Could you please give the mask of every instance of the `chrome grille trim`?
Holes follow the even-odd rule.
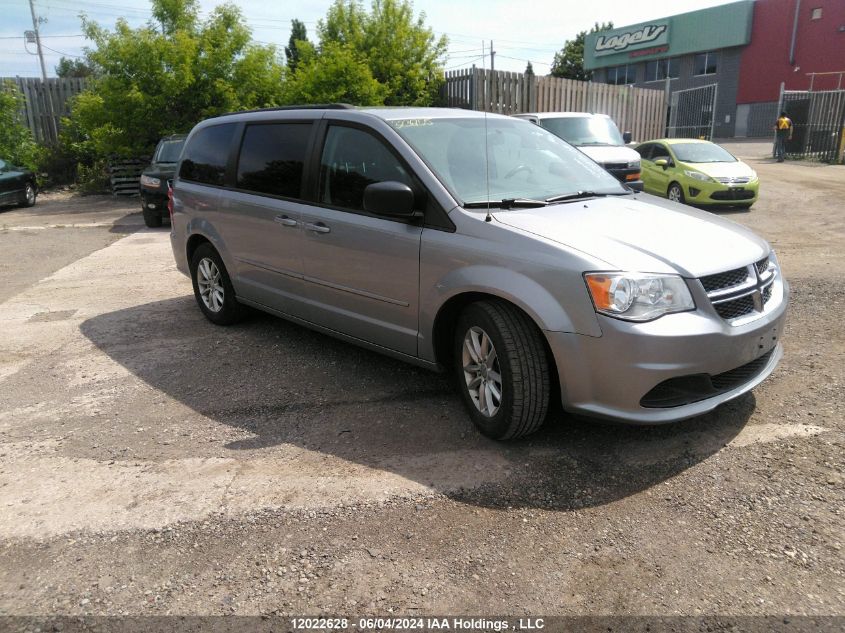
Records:
[[[773,294],[773,285],[779,271],[768,256],[744,267],[745,279],[739,283],[728,284],[741,280],[743,269],[739,268],[703,277],[699,279],[711,304],[718,315],[732,325],[740,325],[761,316]]]

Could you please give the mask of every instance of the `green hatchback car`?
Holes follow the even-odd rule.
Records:
[[[654,140],[642,143],[635,148],[642,158],[642,178],[646,192],[665,197],[678,202],[700,206],[729,206],[749,208],[758,200],[759,182],[756,172],[749,166],[718,145],[706,140],[673,138]]]

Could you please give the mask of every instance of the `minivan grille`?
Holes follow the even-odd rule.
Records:
[[[717,314],[726,321],[731,321],[762,312],[773,295],[773,286],[777,272],[768,256],[753,264],[721,273],[701,277],[700,281]]]
[[[739,285],[747,281],[748,277],[748,273],[747,266],[722,273],[707,276],[700,278],[706,292],[711,292],[728,288]]]

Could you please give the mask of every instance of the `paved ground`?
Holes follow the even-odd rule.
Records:
[[[845,335],[841,314],[845,304],[845,169],[753,161],[763,180],[761,201],[750,212],[728,214],[772,241],[794,292],[783,363],[774,376],[752,393],[705,417],[667,427],[633,428],[562,418],[526,441],[498,445],[476,434],[445,379],[263,315],[231,329],[217,329],[202,318],[170,254],[166,230],[144,230],[132,204],[101,198],[55,200],[26,211],[0,211],[0,261],[4,282],[0,310],[0,614],[436,613],[581,614],[845,614],[842,457],[845,440]],[[66,228],[70,217],[89,228]]]

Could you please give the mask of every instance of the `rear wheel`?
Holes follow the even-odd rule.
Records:
[[[667,197],[671,200],[682,204],[685,203],[685,199],[682,187],[678,183],[674,182],[670,184],[667,193]]]
[[[484,435],[498,440],[513,439],[527,435],[539,429],[547,417],[551,392],[547,354],[540,331],[526,315],[514,306],[500,301],[481,301],[468,306],[459,317],[453,344],[454,368],[459,389],[473,422]]]
[[[21,207],[31,207],[35,204],[37,195],[37,191],[35,185],[30,182],[26,184],[24,191],[21,195],[20,203],[19,203]]]
[[[240,321],[245,313],[245,307],[238,303],[229,277],[222,259],[219,254],[210,243],[204,243],[197,248],[192,257],[190,268],[195,298],[203,314],[212,322],[218,325],[229,325]]]

